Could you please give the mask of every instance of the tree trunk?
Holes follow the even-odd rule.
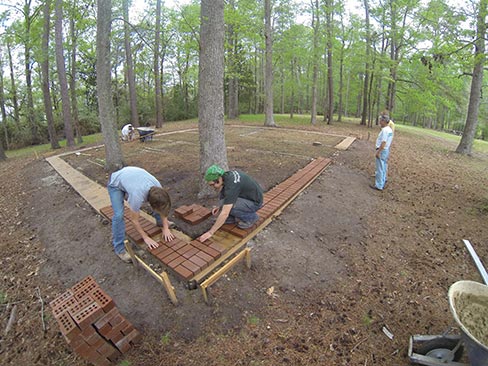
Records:
[[[332,33],[333,25],[333,0],[326,0],[326,21],[327,43],[327,108],[327,117],[326,117],[324,112],[324,118],[328,118],[327,119],[327,124],[329,124],[333,121],[334,103],[333,80],[333,57],[332,50],[333,46],[332,43],[333,31]]]
[[[32,139],[31,144],[40,144],[40,140],[38,128],[35,118],[33,97],[32,78],[32,65],[33,63],[31,57],[31,32],[32,16],[30,13],[30,1],[25,3],[24,12],[24,23],[25,27],[24,42],[24,66],[26,82],[27,104],[27,119],[31,132]]]
[[[137,95],[136,90],[134,70],[130,40],[130,29],[128,7],[128,0],[123,0],[122,3],[123,8],[124,26],[124,41],[126,60],[126,66],[129,89],[129,101],[131,117],[131,122],[135,127],[139,127],[139,121],[137,105]]]
[[[228,169],[224,129],[224,93],[223,89],[224,61],[224,0],[201,0],[201,9],[200,48],[199,77],[199,128],[200,150],[200,188],[199,197],[209,196],[213,192],[204,179],[205,170],[212,164],[217,164],[224,169]]]
[[[294,88],[295,82],[295,57],[293,57],[291,61],[291,65],[290,66],[291,70],[290,75],[291,73],[291,79],[292,81],[291,86],[290,105],[290,119],[293,119],[294,114],[295,96],[295,86]]]
[[[238,50],[237,47],[237,37],[234,26],[232,23],[228,25],[228,68],[229,72],[228,79],[229,77],[228,86],[228,119],[237,119],[239,115],[239,79],[238,77],[239,73],[237,67]],[[229,4],[233,11],[235,11],[235,0],[230,0]]]
[[[111,83],[110,46],[111,20],[111,13],[112,5],[111,0],[98,0],[97,5],[97,29],[96,44],[97,48],[96,52],[97,58],[96,64],[97,80],[97,92],[99,107],[99,118],[105,143],[106,163],[105,168],[107,172],[111,173],[123,167],[123,156],[119,141],[117,126],[115,122]]]
[[[319,5],[318,0],[314,0],[316,1],[312,1],[312,18],[313,40],[313,58],[312,85],[311,108],[311,124],[316,126],[317,120],[317,93],[318,71],[318,42],[320,21],[319,10]]]
[[[265,0],[265,60],[266,58],[265,67],[265,121],[264,125],[270,127],[277,127],[274,121],[273,112],[273,75],[272,52],[273,41],[272,38],[271,9],[271,0]]]
[[[77,139],[77,143],[79,144],[83,143],[82,133],[80,128],[78,108],[77,99],[76,86],[76,72],[77,40],[77,36],[75,30],[75,21],[73,17],[70,17],[70,24],[71,44],[72,42],[71,51],[71,69],[70,86],[71,106],[73,123],[75,130],[75,134]]]
[[[455,152],[467,155],[471,154],[473,144],[478,122],[479,107],[480,105],[483,80],[483,70],[485,62],[485,40],[487,28],[486,22],[487,10],[487,0],[480,0],[478,16],[477,17],[477,37],[475,42],[474,65],[469,102],[465,126],[461,140]]]
[[[161,0],[156,0],[156,20],[155,31],[154,54],[154,59],[153,68],[155,84],[155,95],[156,117],[156,127],[161,128],[164,122],[163,111],[162,84],[162,78],[160,72],[161,45]]]
[[[3,78],[3,61],[0,55],[0,107],[4,132],[5,140],[7,149],[8,149],[9,143],[7,123],[7,115],[5,105],[4,83]],[[3,148],[3,145],[0,141],[0,162],[7,159],[5,152]]]
[[[7,150],[9,149],[9,138],[7,122],[7,115],[5,101],[5,89],[4,85],[3,66],[3,60],[0,54],[0,108],[1,114],[4,133],[6,146]],[[3,151],[3,147],[1,143],[0,142],[0,147]]]
[[[74,136],[72,128],[72,121],[70,101],[66,72],[63,45],[63,32],[62,28],[63,16],[63,7],[62,9],[63,0],[56,0],[55,13],[56,20],[55,21],[55,38],[56,60],[57,69],[61,92],[62,108],[62,113],[64,124],[64,130],[68,147],[72,147],[75,146]]]
[[[51,148],[54,149],[60,148],[55,129],[50,90],[49,86],[49,44],[51,0],[46,0],[44,7],[44,27],[42,39],[42,55],[41,70],[42,86],[44,105],[45,113],[48,129],[49,139],[51,144]]]
[[[366,125],[366,122],[368,110],[368,89],[369,83],[370,63],[369,65],[370,58],[371,36],[368,0],[364,0],[365,13],[366,29],[366,37],[365,72],[363,90],[363,94],[362,98],[363,98],[361,118],[361,125]]]
[[[10,92],[14,110],[14,118],[17,128],[19,128],[20,120],[19,106],[17,94],[17,89],[15,79],[14,69],[12,56],[11,53],[11,47],[10,43],[7,42],[7,47],[9,62],[10,75],[11,83],[11,92]]]

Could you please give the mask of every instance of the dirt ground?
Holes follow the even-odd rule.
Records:
[[[9,160],[0,164],[1,270],[0,301],[0,365],[86,365],[68,347],[59,333],[47,305],[54,297],[87,275],[92,275],[113,298],[121,312],[144,334],[143,342],[120,360],[129,365],[408,365],[407,349],[410,334],[440,334],[454,323],[447,301],[447,291],[451,284],[462,279],[482,281],[461,239],[470,239],[484,263],[488,263],[488,181],[488,156],[463,157],[453,153],[455,146],[450,142],[400,130],[396,134],[391,156],[388,187],[383,193],[369,188],[374,170],[373,149],[377,130],[346,123],[296,130],[270,129],[235,124],[226,126],[229,166],[249,172],[267,190],[293,173],[315,156],[328,156],[334,163],[277,218],[251,241],[253,261],[251,271],[240,264],[210,288],[211,304],[206,306],[199,291],[191,291],[172,276],[180,304],[174,307],[158,283],[145,272],[123,263],[114,256],[110,242],[110,226],[40,157]],[[144,167],[154,174],[170,192],[174,207],[195,202],[210,206],[214,202],[197,200],[198,140],[197,130],[156,137],[152,142],[124,144],[126,163]],[[103,147],[67,156],[67,161],[92,179],[105,184]],[[337,152],[332,147],[342,139],[335,135],[351,135],[361,137],[346,151]],[[177,228],[194,237],[205,230],[207,223],[192,229],[173,218]],[[161,132],[191,129],[197,126],[187,123],[175,123],[164,126]],[[6,336],[4,330],[15,305],[16,321]],[[382,331],[384,326],[395,336],[390,340]]]

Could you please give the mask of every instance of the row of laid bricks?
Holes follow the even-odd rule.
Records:
[[[235,224],[225,224],[220,229],[242,238],[246,237],[254,229],[262,224],[265,220],[271,216],[281,207],[290,200],[303,188],[311,181],[317,177],[330,163],[330,159],[324,158],[318,158],[313,161],[284,181],[277,185],[269,191],[264,194],[263,203],[263,207],[257,212],[260,217],[256,224],[252,228],[246,229],[241,229]]]
[[[141,338],[140,334],[127,319],[122,316],[111,297],[101,288],[92,276],[88,276],[54,299],[50,304],[54,316],[59,326],[61,333],[74,352],[87,361],[97,366],[105,366],[112,365],[120,355],[129,351],[133,344]]]
[[[160,241],[158,247],[154,249],[150,249],[150,252],[169,268],[182,278],[188,280],[206,268],[227,251],[225,247],[212,240],[208,240],[203,243],[197,240],[187,242],[178,238],[176,238],[169,242]]]
[[[133,241],[138,244],[143,244],[143,239],[132,223],[130,219],[130,212],[128,208],[124,206],[124,220],[126,228],[126,233],[131,239]],[[158,234],[161,232],[161,228],[154,223],[148,220],[143,217],[139,217],[140,224],[143,229],[149,236],[153,236]],[[114,212],[111,206],[108,206],[101,209],[100,213],[111,221]]]
[[[211,216],[211,210],[203,206],[196,204],[186,205],[178,207],[174,212],[175,216],[190,224],[195,225],[199,224]]]

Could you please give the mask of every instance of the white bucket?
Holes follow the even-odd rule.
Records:
[[[488,333],[488,319],[480,319],[482,313],[488,314],[488,286],[482,284],[474,281],[459,281],[451,285],[448,294],[450,308],[455,320],[460,327],[463,334],[463,339],[468,352],[469,361],[472,366],[488,366],[488,347],[475,337],[472,333],[478,331],[477,327],[483,327],[482,329]],[[465,318],[468,313],[466,309],[470,308],[467,306],[477,306],[478,309],[482,309],[483,313],[475,312],[478,317],[468,324],[464,324],[459,318]],[[470,296],[485,300],[486,297],[486,307],[484,301],[482,303],[474,302],[470,304],[465,298]],[[483,311],[486,308],[486,313]]]

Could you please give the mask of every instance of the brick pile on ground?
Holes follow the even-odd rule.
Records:
[[[196,225],[201,223],[211,216],[211,210],[203,206],[196,204],[186,205],[178,207],[174,212],[174,215],[182,220],[187,223],[192,225]]]
[[[50,304],[53,314],[59,326],[61,333],[74,352],[87,361],[96,366],[105,366],[112,365],[120,355],[129,351],[134,344],[141,338],[140,334],[124,316],[120,313],[111,297],[101,288],[92,276],[88,276],[56,298]]]

